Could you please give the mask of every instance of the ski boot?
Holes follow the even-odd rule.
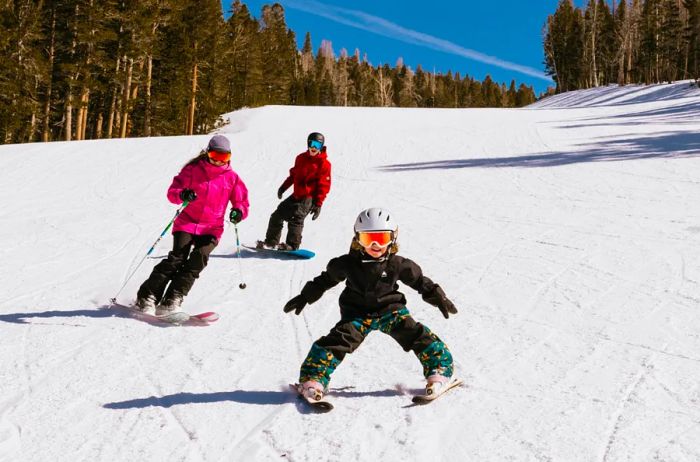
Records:
[[[296,245],[292,245],[285,243],[281,243],[276,246],[277,250],[284,251],[291,251],[298,250],[300,246]]]
[[[438,395],[441,393],[443,388],[447,385],[450,380],[449,378],[439,374],[435,374],[427,377],[427,383],[425,389],[425,395],[429,396],[432,395]]]
[[[153,314],[156,308],[157,298],[153,295],[150,294],[145,296],[138,298],[134,306],[135,309],[141,312],[149,314]]]
[[[324,397],[325,391],[323,386],[321,383],[314,381],[307,381],[297,386],[297,390],[301,396],[305,398],[308,402],[318,401],[322,401]]]
[[[156,316],[164,316],[179,311],[183,301],[183,296],[178,293],[174,293],[167,296],[166,297],[163,302],[156,307]]]
[[[273,250],[275,250],[277,246],[274,244],[270,244],[265,241],[259,240],[256,243],[255,247],[258,249]]]

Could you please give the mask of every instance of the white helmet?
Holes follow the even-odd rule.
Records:
[[[388,210],[381,208],[370,208],[361,212],[357,218],[354,227],[354,232],[381,231],[391,231],[397,233],[398,227],[391,214]]]

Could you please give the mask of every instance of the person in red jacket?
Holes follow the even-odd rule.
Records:
[[[284,192],[293,184],[293,191],[291,195],[281,202],[271,216],[264,241],[257,241],[257,247],[262,248],[284,250],[297,250],[301,244],[304,221],[307,215],[312,215],[312,220],[316,220],[320,214],[323,203],[330,189],[331,183],[331,165],[327,158],[324,136],[320,133],[314,132],[307,137],[308,150],[297,156],[288,176],[278,190],[278,198],[282,199]],[[285,243],[280,243],[282,230],[285,220],[289,224]]]

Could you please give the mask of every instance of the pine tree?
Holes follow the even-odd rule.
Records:
[[[225,98],[227,110],[234,110],[245,106],[247,102],[246,83],[251,63],[251,52],[253,48],[259,26],[256,20],[252,18],[246,5],[239,0],[235,0],[231,6],[231,15],[226,24],[226,35],[223,45],[222,67],[226,73],[226,94]]]
[[[33,141],[38,133],[40,108],[38,103],[39,77],[45,67],[45,63],[36,46],[40,39],[40,27],[41,11],[35,2],[28,0],[0,3],[0,56],[2,63],[0,70],[0,141],[5,143]]]
[[[599,77],[599,84],[606,85],[616,80],[616,64],[614,42],[615,44],[615,22],[610,8],[605,0],[598,0],[598,5],[597,9],[600,16],[596,52],[596,59],[598,67]]]
[[[660,38],[662,23],[661,0],[646,0],[643,6],[641,20],[641,31],[642,40],[640,48],[640,61],[644,82],[648,84],[659,82],[661,58],[660,47]]]
[[[554,14],[548,17],[544,34],[545,67],[547,74],[553,77],[556,83],[558,92],[566,91],[580,88],[582,84],[582,74],[581,63],[583,56],[583,18],[580,10],[574,8],[571,0],[561,0]]]
[[[486,76],[483,82],[481,90],[484,103],[484,107],[501,107],[502,105],[500,96],[501,94],[500,90],[498,86],[492,79],[490,75],[486,75]]]
[[[510,84],[509,88],[507,92],[507,102],[506,107],[519,107],[517,99],[518,93],[515,80],[513,79]]]
[[[521,84],[518,89],[516,100],[516,107],[523,107],[533,103],[537,100],[535,94],[533,87],[529,87],[524,84]]]
[[[683,63],[682,58],[683,28],[680,15],[680,8],[677,0],[664,0],[662,7],[661,37],[659,45],[662,63],[659,78],[666,81],[671,82],[677,79],[682,72]]]
[[[683,4],[688,13],[688,22],[685,33],[688,46],[687,50],[687,64],[685,67],[693,78],[700,81],[700,0],[683,0]]]
[[[290,92],[296,69],[296,40],[293,32],[287,28],[284,15],[284,9],[278,2],[271,6],[265,5],[262,10],[260,38],[261,43],[264,83],[267,87],[267,93],[263,101],[267,104],[289,104]]]

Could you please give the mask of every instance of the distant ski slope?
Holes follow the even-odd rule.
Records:
[[[0,461],[186,460],[191,461],[559,460],[576,461],[662,460],[700,460],[700,207],[700,91],[683,81],[672,85],[608,87],[554,96],[525,109],[430,110],[363,108],[267,107],[227,113],[231,123],[222,130],[233,141],[233,166],[250,188],[251,216],[238,227],[244,243],[262,237],[280,185],[311,130],[325,133],[334,183],[319,220],[305,224],[304,245],[318,253],[311,261],[278,261],[243,251],[240,269],[235,258],[235,237],[230,227],[183,306],[192,311],[217,310],[223,317],[206,328],[160,328],[104,309],[176,210],[165,198],[165,190],[182,165],[208,142],[208,136],[175,137],[0,146],[0,261],[3,265],[0,292]],[[387,336],[376,333],[342,363],[331,382],[334,411],[327,415],[310,414],[287,389],[311,344],[337,322],[339,285],[297,317],[281,313],[283,304],[334,257],[347,251],[356,213],[369,206],[390,207],[399,222],[401,251],[443,287],[461,312],[447,320],[406,286],[410,311],[449,344],[466,387],[427,407],[410,407],[410,394],[424,386],[418,361]],[[147,259],[118,299],[129,302],[158,259]],[[163,258],[172,243],[167,237],[154,253]]]

